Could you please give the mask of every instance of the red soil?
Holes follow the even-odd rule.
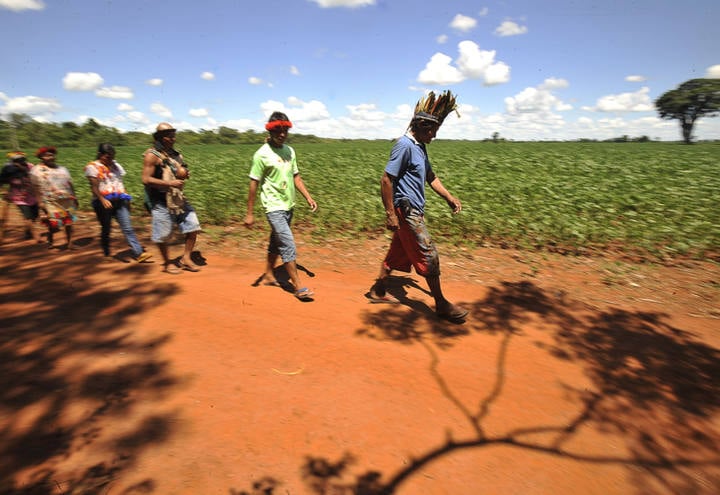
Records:
[[[437,320],[423,280],[414,274],[394,277],[393,293],[405,299],[399,306],[369,304],[365,297],[388,242],[384,238],[361,245],[299,245],[302,280],[317,293],[314,302],[300,302],[280,288],[252,285],[262,271],[263,242],[247,240],[214,245],[204,233],[197,247],[207,263],[199,273],[163,274],[158,263],[103,262],[97,248],[96,225],[89,218],[78,225],[78,251],[49,250],[22,240],[18,224],[11,224],[0,250],[0,494],[367,494],[382,493],[411,494],[715,494],[720,486],[720,268],[712,263],[686,262],[663,266],[486,249],[465,251],[440,244],[444,289],[449,299],[471,310],[464,325]],[[156,259],[144,229],[137,229]]]

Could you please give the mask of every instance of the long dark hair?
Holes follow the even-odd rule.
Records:
[[[98,147],[96,159],[98,159],[103,155],[107,154],[114,155],[115,153],[115,149],[113,145],[109,143],[101,143]]]

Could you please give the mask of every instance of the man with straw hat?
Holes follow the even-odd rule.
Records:
[[[455,323],[463,323],[469,311],[451,303],[443,295],[440,282],[440,269],[438,252],[431,238],[424,221],[425,195],[425,184],[446,201],[454,215],[462,210],[461,201],[451,195],[433,171],[425,148],[435,137],[446,116],[456,108],[455,97],[448,91],[436,97],[432,91],[417,103],[414,114],[406,134],[399,138],[393,147],[381,181],[381,197],[386,213],[386,227],[394,233],[390,247],[381,265],[379,276],[367,296],[371,302],[398,303],[397,299],[387,292],[387,278],[392,270],[407,272],[413,267],[417,273],[425,278],[435,302],[437,316]]]

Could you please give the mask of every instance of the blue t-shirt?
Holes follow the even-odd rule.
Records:
[[[425,183],[435,178],[424,144],[416,141],[406,134],[398,139],[391,151],[389,160],[385,168],[386,173],[396,178],[393,182],[393,203],[395,207],[399,206],[400,200],[407,199],[412,207],[424,213],[425,199]]]

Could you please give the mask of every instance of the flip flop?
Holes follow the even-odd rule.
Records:
[[[139,263],[143,263],[149,260],[152,256],[152,254],[145,252],[143,252],[135,258],[135,261]]]
[[[451,322],[463,322],[470,311],[453,305],[446,310],[442,311],[437,311],[436,313],[439,318],[447,320]]]
[[[385,294],[381,296],[371,291],[368,293],[367,297],[370,303],[379,303],[398,304],[400,301],[395,297],[386,292]]]
[[[187,264],[179,260],[178,264],[179,268],[186,271],[193,272],[199,272],[201,268],[191,265]]]
[[[176,265],[172,263],[169,263],[164,265],[163,272],[170,274],[179,274],[181,273],[181,269]]]
[[[310,289],[306,288],[302,288],[297,290],[294,294],[297,299],[304,301],[311,300],[311,299],[314,294]]]
[[[269,280],[262,282],[263,287],[264,286],[281,287],[281,283],[276,280]]]

